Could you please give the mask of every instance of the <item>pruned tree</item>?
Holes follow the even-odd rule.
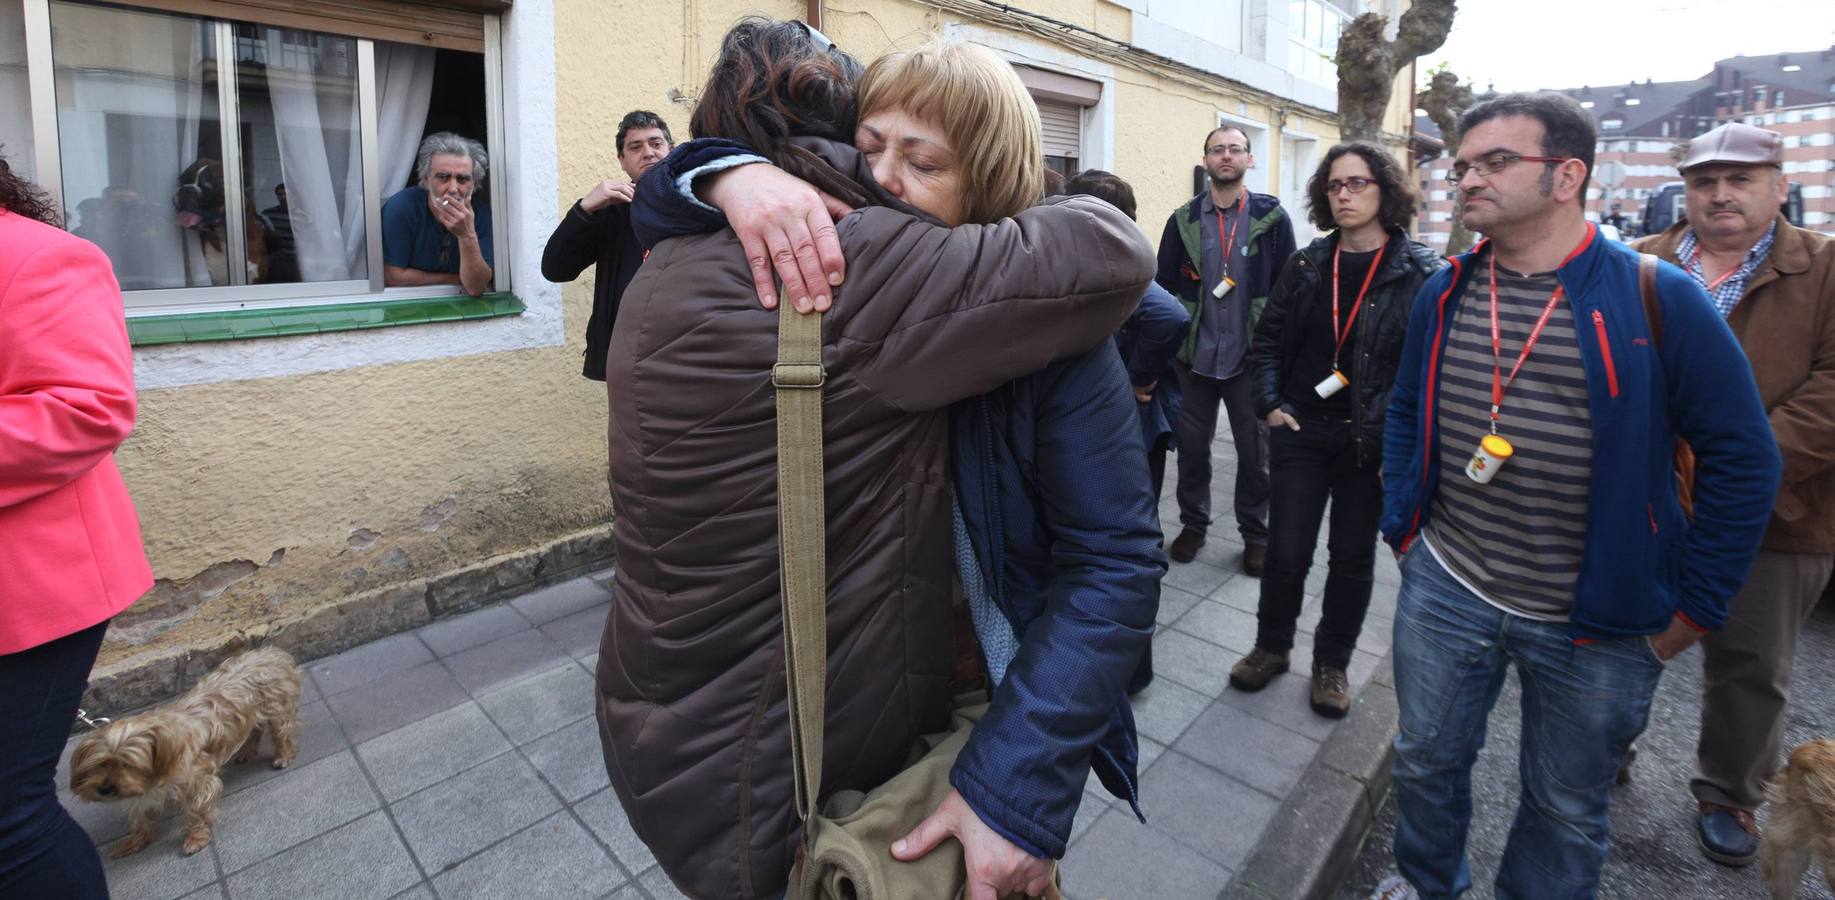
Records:
[[[1416,0],[1400,17],[1395,40],[1384,39],[1388,18],[1378,13],[1365,13],[1348,24],[1340,35],[1336,60],[1338,77],[1338,110],[1342,140],[1380,141],[1383,119],[1393,91],[1394,79],[1417,58],[1440,48],[1449,34],[1456,11],[1456,0]]]
[[[1427,88],[1416,95],[1416,106],[1424,111],[1439,131],[1446,144],[1449,157],[1454,153],[1454,143],[1457,139],[1456,126],[1460,115],[1474,103],[1474,94],[1470,86],[1462,83],[1453,72],[1442,69],[1434,73]],[[1462,223],[1462,197],[1456,189],[1451,192],[1454,207],[1451,222],[1451,230],[1445,252],[1449,255],[1464,252],[1471,243],[1471,233]]]

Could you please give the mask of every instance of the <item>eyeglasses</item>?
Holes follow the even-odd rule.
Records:
[[[1222,144],[1212,146],[1207,149],[1207,155],[1228,155],[1237,156],[1249,154],[1250,150],[1248,146],[1240,144]]]
[[[1327,196],[1334,196],[1346,189],[1352,194],[1359,194],[1376,183],[1373,179],[1358,177],[1352,177],[1348,179],[1328,181],[1325,186],[1325,192]]]
[[[1463,181],[1466,174],[1476,169],[1482,178],[1497,175],[1516,162],[1523,161],[1551,164],[1559,164],[1575,157],[1528,156],[1500,151],[1471,164],[1456,162],[1446,175],[1446,182],[1456,185]]]

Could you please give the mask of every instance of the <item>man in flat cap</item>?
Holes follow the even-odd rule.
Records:
[[[1704,636],[1704,693],[1697,772],[1690,785],[1699,805],[1697,839],[1706,857],[1729,866],[1745,866],[1758,857],[1760,842],[1753,812],[1763,800],[1765,783],[1778,771],[1786,705],[1798,635],[1835,567],[1835,242],[1816,232],[1792,226],[1779,211],[1786,197],[1781,135],[1765,129],[1731,122],[1692,140],[1679,166],[1685,185],[1687,220],[1633,245],[1682,267],[1704,287],[1747,353],[1783,460],[1783,479],[1761,549],[1724,629]]]

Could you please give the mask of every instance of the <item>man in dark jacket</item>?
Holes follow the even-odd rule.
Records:
[[[1508,94],[1466,110],[1450,179],[1463,197],[1463,224],[1489,238],[1426,282],[1414,305],[1385,423],[1383,537],[1403,556],[1393,644],[1399,725],[1394,772],[1398,819],[1394,850],[1401,875],[1379,887],[1390,897],[1456,898],[1471,886],[1464,850],[1471,812],[1471,771],[1507,670],[1514,664],[1522,684],[1521,799],[1495,885],[1499,897],[1588,898],[1595,896],[1610,837],[1610,787],[1625,749],[1645,725],[1664,662],[1722,624],[1757,549],[1779,480],[1779,455],[1741,349],[1695,283],[1675,267],[1660,263],[1655,279],[1656,315],[1646,315],[1637,256],[1584,220],[1583,205],[1596,139],[1592,116],[1564,94]],[[1693,528],[1684,519],[1671,466],[1677,436],[1694,446],[1698,459]]]
[[[542,275],[549,281],[562,283],[574,280],[590,265],[597,265],[592,311],[587,326],[583,373],[586,378],[604,382],[607,350],[620,299],[643,261],[643,249],[632,230],[629,208],[636,183],[643,173],[668,154],[674,143],[667,124],[655,113],[638,109],[623,116],[617,131],[617,158],[629,181],[603,179],[570,208],[547,242],[542,259]]]
[[[1169,550],[1174,562],[1190,562],[1205,542],[1210,521],[1211,446],[1220,405],[1226,410],[1238,456],[1233,508],[1244,544],[1243,570],[1259,578],[1265,560],[1269,488],[1265,423],[1255,412],[1245,358],[1256,319],[1283,264],[1296,248],[1292,224],[1276,197],[1247,191],[1242,179],[1254,162],[1249,139],[1242,129],[1224,125],[1206,136],[1204,164],[1210,179],[1208,189],[1174,211],[1167,221],[1158,249],[1157,283],[1178,297],[1191,316],[1190,330],[1178,355],[1177,370],[1183,396],[1177,436],[1178,456],[1177,496],[1183,528]]]
[[[1797,639],[1835,565],[1835,460],[1829,449],[1835,446],[1835,241],[1813,231],[1794,227],[1778,212],[1785,195],[1781,134],[1732,122],[1693,140],[1679,168],[1684,181],[1688,220],[1634,245],[1684,269],[1709,293],[1748,355],[1784,462],[1783,484],[1751,574],[1734,600],[1726,629],[1703,638],[1704,690],[1697,774],[1690,786],[1699,805],[1697,839],[1707,857],[1734,866],[1750,864],[1760,850],[1754,812],[1763,800],[1765,785],[1777,771]]]

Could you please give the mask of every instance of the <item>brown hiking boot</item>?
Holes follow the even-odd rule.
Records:
[[[1198,551],[1202,548],[1206,541],[1206,533],[1201,529],[1188,525],[1183,528],[1181,532],[1172,543],[1169,550],[1169,555],[1172,561],[1180,563],[1187,563],[1192,561]]]
[[[1229,676],[1229,685],[1245,692],[1256,692],[1266,687],[1273,677],[1289,670],[1289,654],[1271,652],[1258,646],[1234,665]]]
[[[1347,673],[1344,669],[1315,664],[1310,695],[1310,706],[1315,713],[1328,718],[1342,718],[1347,714],[1351,703]]]
[[[1245,574],[1258,578],[1262,576],[1264,569],[1267,549],[1265,544],[1247,544],[1244,549],[1242,563],[1242,568]]]

